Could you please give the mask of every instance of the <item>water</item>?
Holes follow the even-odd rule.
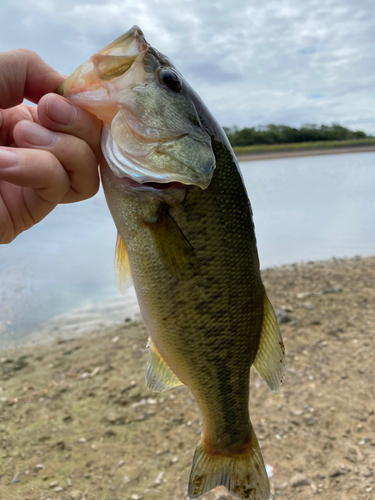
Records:
[[[241,168],[253,209],[260,259],[262,268],[294,262],[373,254],[375,250],[375,153],[352,153],[354,154],[305,157],[241,163]],[[45,319],[73,308],[118,295],[115,285],[113,258],[116,232],[101,191],[96,197],[78,204],[61,205],[41,223],[21,235],[12,244],[0,246],[0,332],[18,332],[18,335]],[[130,292],[127,301],[134,301],[134,293]]]

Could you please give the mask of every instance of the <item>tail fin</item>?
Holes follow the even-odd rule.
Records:
[[[250,440],[245,450],[240,453],[227,455],[219,454],[208,455],[201,440],[198,444],[195,453],[189,482],[188,495],[190,499],[195,499],[208,492],[214,488],[221,485],[225,486],[231,494],[242,500],[268,500],[270,495],[270,488],[268,479],[258,442],[252,427]]]

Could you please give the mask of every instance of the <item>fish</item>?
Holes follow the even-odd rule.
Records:
[[[268,500],[270,487],[258,441],[250,420],[249,407],[250,367],[254,367],[273,392],[277,392],[283,380],[286,366],[284,345],[274,311],[262,282],[251,206],[236,159],[225,133],[201,99],[169,59],[149,44],[140,28],[134,25],[130,30],[96,53],[63,82],[57,92],[98,117],[103,123],[101,145],[105,161],[101,165],[101,178],[108,206],[118,231],[115,254],[116,283],[122,293],[130,283],[134,284],[142,316],[149,335],[149,355],[146,368],[146,384],[152,391],[162,392],[181,385],[188,385],[197,402],[202,418],[201,436],[195,451],[188,487],[188,498],[195,499],[221,485],[240,500]]]

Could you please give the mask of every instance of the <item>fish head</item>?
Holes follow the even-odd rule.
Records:
[[[102,138],[102,150],[109,166],[118,177],[127,177],[140,184],[151,183],[167,183],[176,182],[187,185],[196,185],[203,189],[207,188],[211,181],[216,162],[211,143],[211,138],[201,122],[194,104],[194,93],[170,60],[147,43],[140,28],[134,26],[129,31],[95,54],[62,83],[58,92],[92,113],[104,122]]]

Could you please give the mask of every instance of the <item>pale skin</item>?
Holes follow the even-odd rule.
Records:
[[[94,195],[99,187],[98,165],[102,156],[100,148],[101,122],[94,116],[60,96],[54,93],[65,78],[47,64],[35,53],[26,49],[18,49],[10,52],[0,52],[0,244],[10,243],[21,233],[42,220],[60,203],[71,203],[86,199]],[[22,104],[24,99],[39,105],[37,106]]]

